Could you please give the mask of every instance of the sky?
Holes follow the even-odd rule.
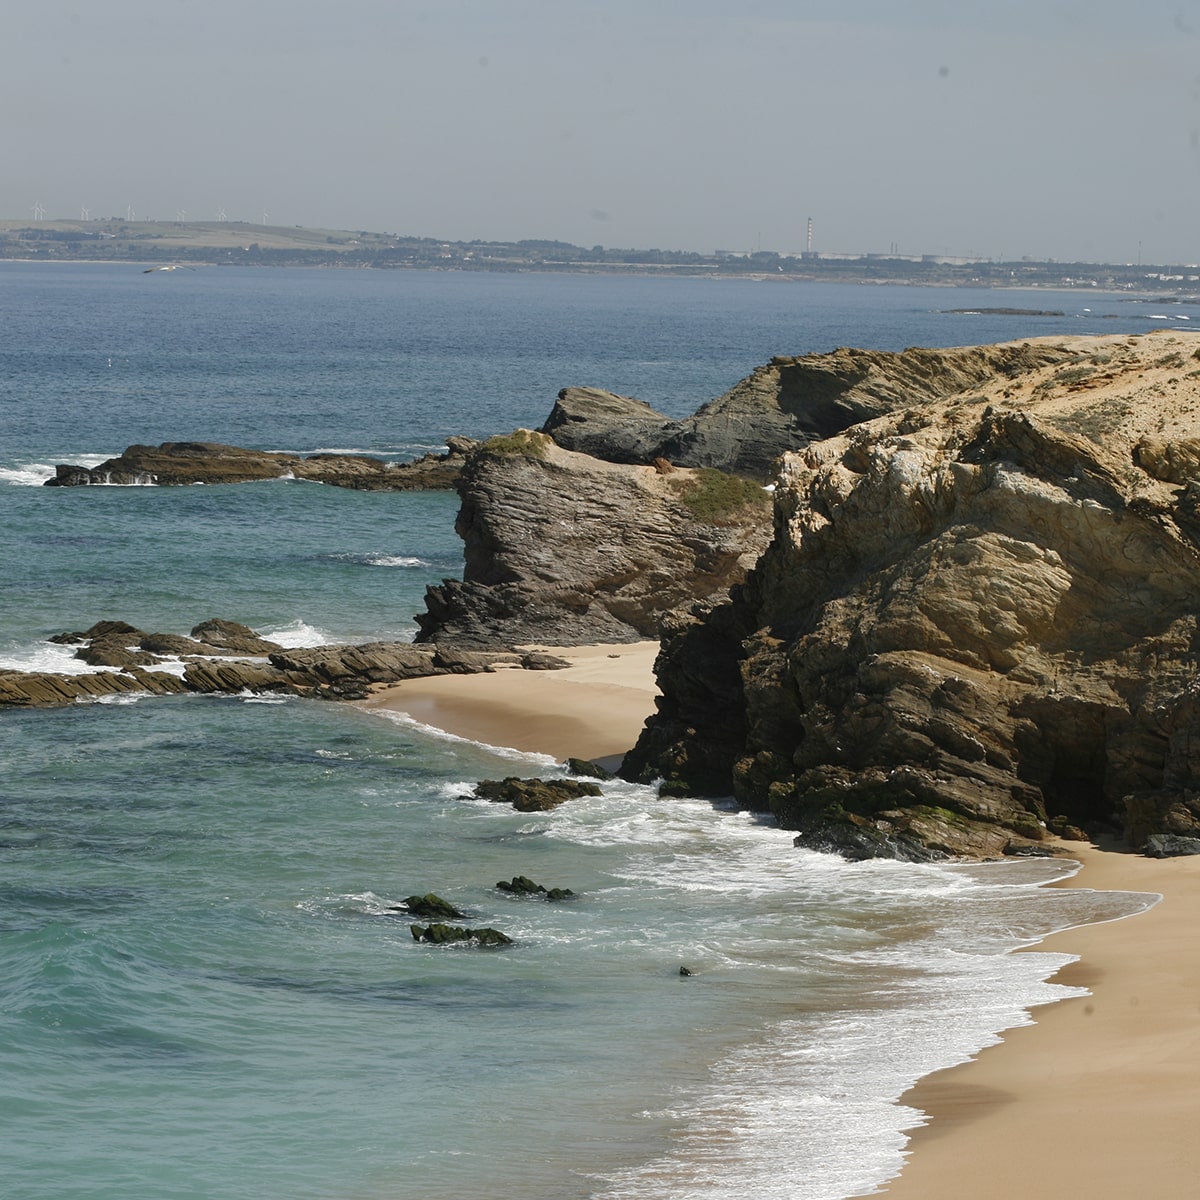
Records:
[[[460,240],[556,239],[590,247],[803,251],[811,217],[814,250],[1147,263],[1200,263],[1200,0],[813,0],[102,0],[7,1],[0,38],[0,218],[124,217],[265,222]]]

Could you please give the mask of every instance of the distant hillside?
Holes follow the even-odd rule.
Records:
[[[702,253],[678,250],[582,247],[559,241],[534,239],[513,242],[455,241],[372,232],[261,225],[234,221],[144,221],[112,219],[89,220],[0,220],[0,259],[43,261],[122,261],[146,264],[245,265],[443,269],[451,270],[669,274],[988,287],[1091,287],[1161,293],[1165,289],[1190,293],[1183,301],[1199,302],[1200,272],[1195,265],[1125,265],[1041,262],[992,262],[928,256],[781,254],[771,251]]]

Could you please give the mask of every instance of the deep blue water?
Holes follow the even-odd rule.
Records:
[[[1064,868],[1038,863],[972,868],[856,864],[793,850],[789,837],[756,818],[622,784],[548,814],[525,816],[468,798],[470,782],[488,775],[555,770],[550,761],[463,742],[342,706],[296,701],[184,697],[0,714],[0,1172],[5,1198],[312,1200],[744,1196],[831,1200],[869,1189],[895,1170],[907,1120],[894,1101],[917,1076],[971,1054],[1036,1003],[1068,991],[1042,982],[1063,956],[1005,953],[1051,929],[1128,910],[1128,898],[1040,887]],[[401,458],[439,447],[452,432],[481,436],[543,421],[560,387],[585,383],[637,396],[676,416],[719,394],[772,355],[854,346],[952,345],[1065,332],[1141,332],[1159,312],[1115,296],[843,287],[723,280],[218,269],[145,275],[137,267],[0,263],[0,666],[69,665],[43,638],[111,617],[174,633],[216,614],[300,642],[409,636],[425,585],[460,570],[452,495],[363,494],[292,482],[197,488],[42,489],[56,462],[107,457],[134,442],[195,439],[300,451],[346,447]],[[406,895],[433,889],[517,938],[513,949],[491,953],[418,947],[390,908]],[[493,886],[518,872],[580,893],[562,906],[512,900]],[[949,315],[942,309],[1001,305],[1065,309],[1063,319]]]

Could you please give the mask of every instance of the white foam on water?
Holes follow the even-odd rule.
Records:
[[[263,627],[257,631],[262,638],[276,643],[286,649],[309,648],[332,644],[333,640],[325,632],[298,618],[292,621],[276,626]]]
[[[25,672],[79,675],[108,671],[119,672],[119,668],[91,665],[75,657],[77,646],[45,642],[40,642],[30,645],[19,645],[11,642],[8,647],[0,651],[0,669],[15,670]]]
[[[134,692],[130,693],[120,693],[97,696],[86,696],[76,697],[74,703],[79,704],[94,704],[120,706],[131,705],[135,704],[150,697],[151,693],[147,692]]]
[[[553,756],[497,746],[467,738],[419,721],[404,712],[378,708],[367,710],[373,715],[387,720],[402,727],[443,742],[455,743],[480,749],[498,757],[526,762],[532,767],[553,767],[558,765]],[[450,786],[469,787],[474,786],[460,784]]]
[[[39,462],[15,463],[6,466],[0,466],[0,486],[41,486],[56,475],[56,464]],[[108,459],[112,455],[92,454],[83,455],[67,454],[56,462],[66,462],[91,469]]]
[[[49,464],[37,463],[29,463],[4,467],[0,467],[0,485],[15,486],[43,486],[46,481],[55,475],[55,468]]]
[[[362,559],[366,566],[397,568],[430,567],[430,563],[416,556],[377,554],[368,554]]]
[[[912,885],[910,900],[925,896],[940,874],[960,893],[954,900],[942,899],[927,931],[920,926],[923,902],[896,910],[912,937],[877,938],[870,950],[833,950],[822,976],[813,978],[813,957],[802,951],[792,966],[794,977],[787,991],[803,1011],[806,985],[821,988],[812,1011],[772,1023],[758,1038],[721,1058],[698,1094],[683,1095],[667,1115],[678,1122],[671,1149],[647,1163],[607,1175],[594,1200],[739,1200],[748,1194],[763,1200],[836,1200],[875,1191],[902,1168],[907,1131],[924,1122],[924,1116],[898,1101],[924,1075],[971,1059],[1008,1029],[1031,1023],[1030,1008],[1087,992],[1046,981],[1075,956],[1039,952],[1009,953],[1079,918],[1095,920],[1087,905],[1100,903],[1099,919],[1119,919],[1153,903],[1155,897],[1078,891],[1078,904],[1068,903],[1059,917],[1043,913],[1037,935],[1017,929],[1000,944],[986,921],[991,890],[1003,901],[1008,885],[983,883],[951,870],[895,864],[893,872],[858,872],[858,894],[847,910],[867,915],[890,906],[885,897],[872,898],[871,876],[896,885],[905,875]],[[970,919],[948,939],[939,918],[974,899],[983,937],[975,940]],[[787,940],[776,938],[774,952],[786,970]],[[752,907],[742,918],[751,929],[761,914]],[[1074,889],[1053,889],[1046,899],[1053,903]],[[789,890],[778,891],[779,905],[790,911]],[[820,863],[809,858],[796,883]],[[735,848],[749,880],[752,863]],[[1029,884],[1019,880],[1015,887],[1030,901]],[[853,872],[853,864],[839,863],[836,873]],[[730,896],[734,907],[746,896]]]

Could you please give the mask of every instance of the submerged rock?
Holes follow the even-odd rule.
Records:
[[[498,930],[488,927],[477,929],[452,926],[441,923],[432,923],[426,926],[414,924],[410,928],[413,939],[418,942],[438,945],[469,942],[482,946],[506,946],[514,944],[512,939]]]
[[[474,796],[494,802],[510,804],[520,812],[548,811],[569,800],[583,797],[603,795],[601,789],[597,785],[573,780],[520,779],[515,777],[508,777],[502,780],[483,780],[475,786]]]
[[[465,914],[449,902],[433,893],[427,893],[423,895],[413,895],[405,898],[400,905],[389,910],[395,912],[406,912],[413,916],[426,919],[463,919]]]
[[[510,894],[525,896],[534,896],[551,901],[556,901],[571,898],[576,894],[570,889],[556,888],[547,888],[523,875],[515,876],[509,881],[497,881],[496,888]]]

